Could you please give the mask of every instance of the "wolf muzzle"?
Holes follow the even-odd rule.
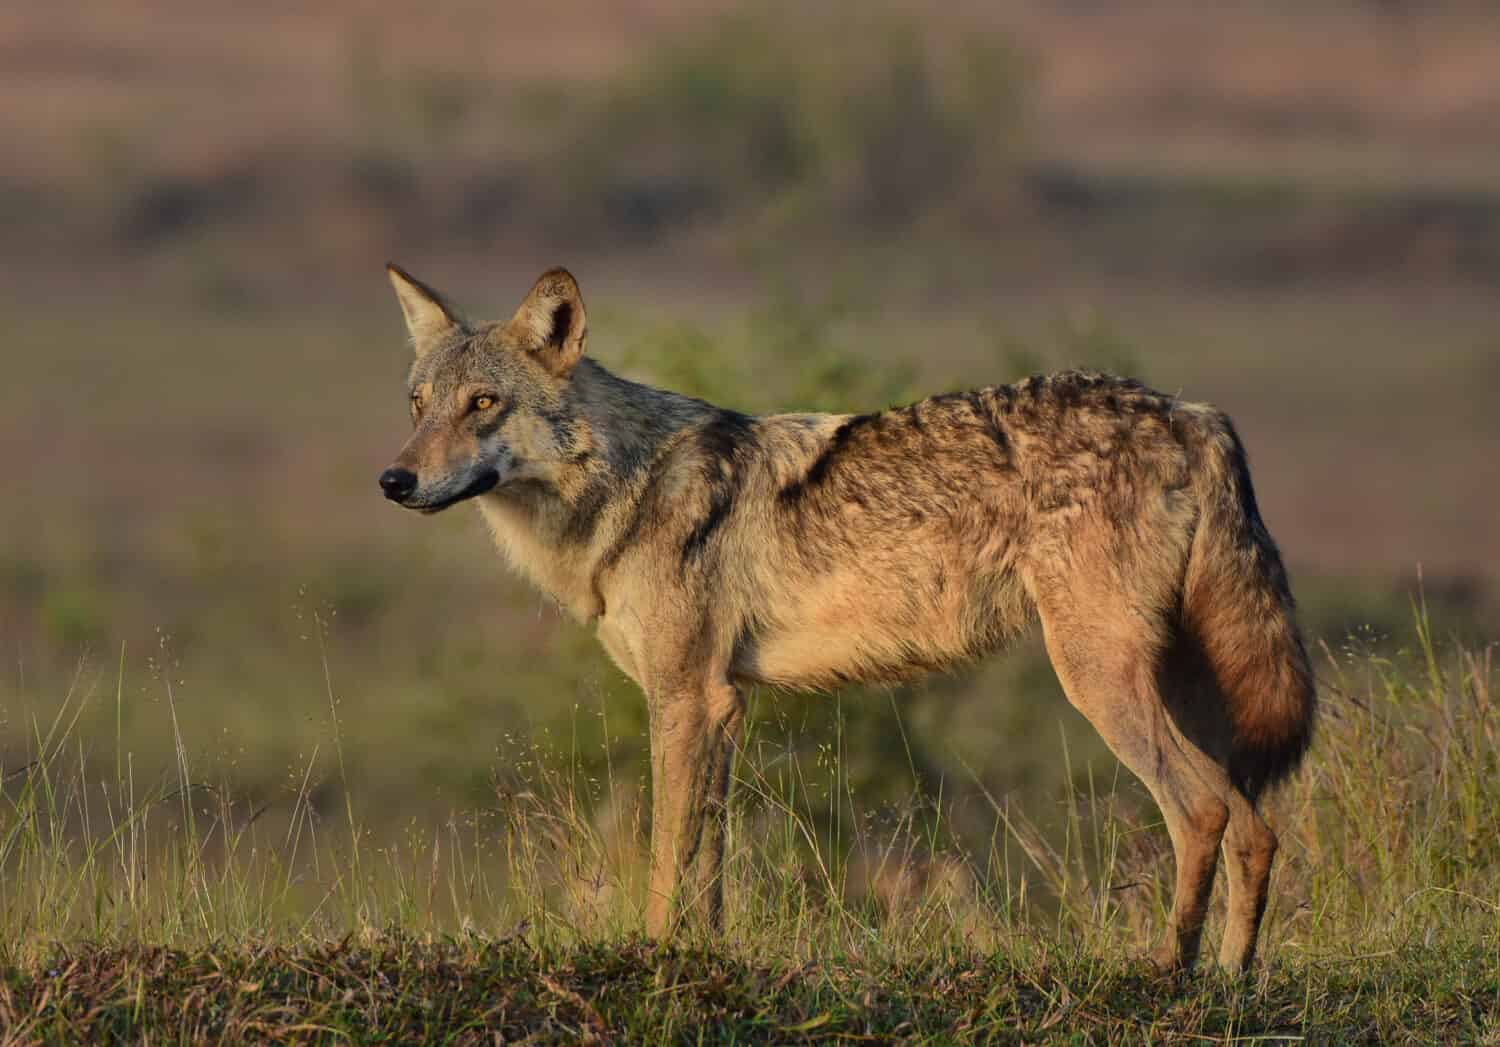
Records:
[[[500,479],[498,471],[490,468],[478,474],[461,490],[434,501],[411,501],[420,484],[418,477],[409,470],[398,467],[392,467],[381,474],[379,481],[382,490],[387,498],[405,507],[431,514],[473,497],[486,493],[498,486]]]
[[[386,498],[398,502],[404,502],[418,487],[418,478],[415,473],[403,468],[393,467],[384,471],[379,478],[379,484]]]

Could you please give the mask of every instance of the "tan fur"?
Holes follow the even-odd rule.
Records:
[[[563,270],[548,271],[507,324],[469,326],[431,290],[391,269],[417,355],[411,374],[415,431],[381,485],[402,505],[431,512],[472,497],[514,565],[580,620],[593,624],[610,655],[645,691],[650,711],[654,813],[647,930],[665,936],[689,913],[716,927],[722,908],[721,868],[731,763],[743,730],[744,688],[759,683],[804,689],[906,677],[986,655],[1037,618],[1064,691],[1159,802],[1176,852],[1177,884],[1167,934],[1153,957],[1165,968],[1193,963],[1222,840],[1229,884],[1229,918],[1220,961],[1238,970],[1252,961],[1276,839],[1255,809],[1262,791],[1294,769],[1308,742],[1315,695],[1278,552],[1257,513],[1243,451],[1225,415],[1110,376],[1066,372],[859,416],[788,414],[754,418],[616,377],[582,355],[588,327],[578,284]]]

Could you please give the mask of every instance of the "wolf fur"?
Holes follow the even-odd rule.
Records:
[[[647,931],[664,937],[690,914],[714,928],[722,919],[721,873],[731,761],[742,734],[746,687],[829,688],[856,681],[889,681],[940,670],[993,651],[1036,618],[1065,693],[1159,803],[1174,847],[1177,882],[1167,932],[1152,957],[1164,969],[1192,965],[1222,844],[1229,891],[1221,963],[1239,970],[1251,963],[1278,840],[1256,809],[1262,792],[1294,770],[1308,745],[1316,696],[1284,568],[1256,507],[1244,450],[1226,415],[1114,376],[1069,371],[859,415],[746,415],[618,377],[584,355],[588,321],[575,279],[561,268],[544,274],[509,322],[472,325],[432,289],[392,266],[389,270],[417,356],[409,374],[414,432],[380,482],[393,501],[429,513],[472,498],[512,563],[580,621],[592,624],[612,658],[645,692],[650,710],[653,810]]]

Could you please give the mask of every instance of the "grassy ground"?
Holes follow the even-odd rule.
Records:
[[[689,1043],[863,1041],[1040,1043],[1494,1042],[1500,1010],[1492,956],[1415,949],[1405,955],[1280,968],[1242,984],[1214,976],[1168,983],[1133,968],[1058,949],[1026,959],[962,952],[900,963],[824,959],[803,963],[747,960],[728,949],[654,946],[635,940],[553,948],[454,939],[437,943],[390,937],[300,946],[248,946],[217,951],[80,948],[44,971],[8,972],[0,987],[0,1017],[17,1039],[66,1042],[132,1039],[490,1043],[661,1042]]]
[[[1111,1042],[1300,1037],[1320,1042],[1491,1041],[1500,1027],[1500,758],[1500,711],[1493,702],[1493,651],[1440,647],[1419,607],[1409,649],[1397,659],[1364,650],[1324,651],[1322,727],[1306,769],[1271,806],[1283,841],[1258,972],[1237,983],[1209,970],[1184,980],[1156,979],[1132,959],[1162,925],[1171,855],[1154,810],[1107,781],[1062,791],[1060,835],[1003,797],[990,796],[990,836],[976,845],[944,798],[914,790],[898,809],[872,810],[852,786],[843,731],[811,758],[752,736],[737,770],[727,935],[664,948],[640,940],[645,801],[634,783],[591,779],[574,760],[543,754],[499,790],[491,808],[392,844],[371,839],[352,800],[338,818],[319,818],[305,795],[287,828],[267,828],[258,810],[203,782],[179,742],[176,778],[148,789],[136,783],[124,752],[113,777],[96,781],[79,759],[73,707],[39,739],[39,760],[8,772],[0,839],[3,870],[0,1017],[16,1040],[139,1039],[482,1040],[491,1038],[711,1041],[848,1037]],[[1208,928],[1209,952],[1220,926],[1218,898]]]

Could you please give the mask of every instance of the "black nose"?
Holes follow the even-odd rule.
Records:
[[[379,483],[386,497],[391,500],[400,502],[409,497],[418,485],[418,477],[412,472],[404,468],[394,467],[386,470],[380,475]]]

